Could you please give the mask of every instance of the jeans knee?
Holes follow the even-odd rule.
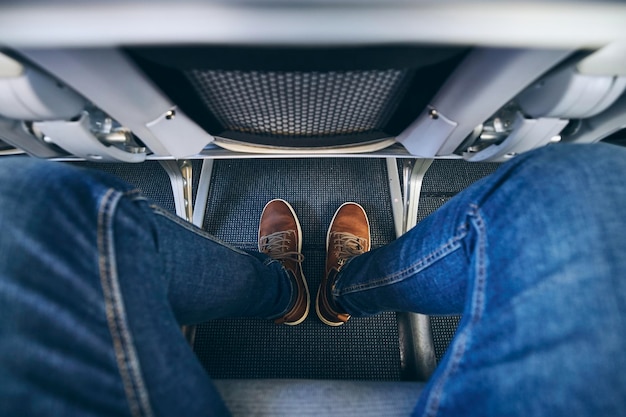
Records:
[[[539,149],[522,156],[519,163],[523,168],[533,171],[529,179],[546,183],[556,183],[566,191],[577,190],[581,193],[603,187],[607,182],[611,185],[615,184],[615,179],[623,178],[626,173],[626,148],[613,145],[598,143],[600,144],[559,144]],[[589,190],[583,189],[585,185],[589,185]]]
[[[63,163],[39,160],[34,158],[18,157],[0,160],[0,213],[3,217],[22,216],[35,211],[42,213],[49,209],[60,205],[66,208],[71,207],[79,207],[86,208],[96,203],[104,188],[113,188],[125,191],[133,188],[122,181],[103,172],[83,169]]]
[[[576,215],[589,215],[590,219],[603,213],[618,210],[626,199],[626,189],[623,185],[623,179],[626,175],[626,148],[603,144],[584,145],[560,144],[540,149],[523,155],[504,165],[497,181],[497,188],[504,190],[508,200],[501,202],[501,209],[509,212],[511,207],[518,205],[520,215],[529,210],[537,209],[543,217],[551,217],[562,222],[566,222],[565,213],[572,213]]]
[[[19,157],[0,159],[0,229],[3,233],[0,239],[1,246],[12,245],[19,239],[22,245],[26,242],[53,241],[59,244],[75,238],[76,231],[92,229],[95,225],[100,204],[104,195],[112,188],[121,191],[131,190],[131,186],[116,178],[101,172],[77,168],[68,164],[38,160],[33,158]]]
[[[610,145],[597,144],[593,145],[555,145],[524,155],[504,166],[490,184],[494,185],[485,196],[481,209],[485,212],[495,246],[508,249],[507,256],[511,253],[533,255],[535,259],[544,259],[546,264],[575,265],[581,269],[588,262],[599,268],[611,268],[620,263],[623,233],[626,228],[626,217],[621,214],[626,195],[623,179],[626,174],[626,149]],[[527,268],[532,261],[525,260],[518,268]],[[523,255],[512,258],[526,259]]]

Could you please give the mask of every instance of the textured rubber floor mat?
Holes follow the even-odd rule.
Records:
[[[435,160],[425,175],[420,196],[417,218],[419,222],[436,210],[456,194],[475,182],[495,171],[500,164],[494,163],[472,163],[461,160]],[[454,336],[460,320],[460,316],[431,316],[431,326],[437,363],[441,360]]]
[[[158,161],[146,161],[139,164],[121,163],[70,162],[70,164],[90,169],[94,169],[106,172],[116,176],[140,189],[145,196],[155,203],[175,214],[175,208],[171,184],[167,174]],[[193,179],[192,186],[194,201],[200,176],[202,161],[196,159],[192,164]]]
[[[382,245],[394,239],[384,160],[370,159],[297,159],[291,160],[248,160],[216,161],[205,221],[206,228],[217,237],[242,248],[255,249],[258,219],[265,203],[273,198],[286,198],[295,208],[303,227],[305,257],[304,270],[313,294],[319,284],[323,270],[326,230],[336,208],[345,201],[351,200],[363,204],[371,219],[373,248]],[[321,324],[313,313],[304,324],[295,327],[279,326],[260,320],[223,320],[199,326],[194,349],[207,370],[215,378],[298,378],[398,380],[402,372],[395,315],[391,313],[367,319],[353,319],[345,326],[334,329]],[[499,165],[491,163],[470,163],[460,160],[435,160],[426,174],[420,198],[418,222],[433,212],[457,193],[479,179],[492,173]],[[149,198],[171,212],[175,212],[169,177],[156,160],[138,164],[76,162],[72,164],[111,173],[136,186]],[[459,316],[432,316],[431,321],[436,357],[440,361],[453,337],[460,320]],[[193,161],[193,189],[195,197],[202,161]]]
[[[207,208],[205,228],[216,237],[242,248],[252,249],[256,247],[258,220],[265,203],[274,198],[282,198],[290,202],[299,217],[303,231],[304,272],[314,297],[324,269],[326,231],[336,209],[346,201],[354,201],[362,205],[369,214],[372,232],[372,246],[376,247],[393,240],[394,234],[385,161],[377,159],[306,159],[264,160],[247,160],[216,161]],[[321,323],[312,310],[307,320],[300,326],[277,326],[267,321],[243,319],[213,321],[198,326],[194,349],[210,375],[215,378],[293,378],[383,380],[399,380],[401,373],[400,349],[395,313],[386,313],[375,317],[354,319],[339,328],[332,328]]]

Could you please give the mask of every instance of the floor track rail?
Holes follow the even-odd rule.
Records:
[[[402,185],[399,176],[397,158],[387,158],[387,170],[389,178],[390,190],[394,222],[397,238],[417,224],[417,215],[422,184],[425,175],[432,163],[432,159],[405,160],[402,167],[403,177]],[[411,313],[398,313],[398,320],[400,343],[404,346],[402,359],[405,372],[402,379],[426,381],[434,371],[436,364],[435,352],[431,327],[430,318],[426,315]]]

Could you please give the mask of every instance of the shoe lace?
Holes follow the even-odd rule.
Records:
[[[296,232],[292,229],[287,231],[280,231],[264,236],[259,239],[259,244],[260,252],[264,253],[274,259],[282,261],[287,260],[298,262],[303,262],[304,256],[299,252],[293,251],[289,251],[289,245],[291,242],[290,236],[296,237]]]
[[[333,244],[335,251],[334,253],[340,266],[341,266],[348,260],[354,257],[365,253],[365,249],[367,242],[367,240],[346,232],[332,232]]]

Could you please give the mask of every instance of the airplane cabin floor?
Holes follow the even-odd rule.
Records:
[[[242,159],[215,160],[205,216],[204,228],[217,237],[240,248],[256,249],[258,219],[266,202],[273,198],[282,198],[290,202],[299,217],[303,232],[304,273],[314,297],[324,270],[326,230],[336,209],[345,201],[354,201],[362,205],[368,213],[372,231],[372,248],[379,247],[395,238],[385,160],[372,158],[310,158],[306,159]],[[395,312],[367,318],[353,318],[344,326],[332,328],[321,323],[312,308],[309,318],[299,326],[278,326],[268,321],[253,319],[216,320],[198,325],[193,349],[210,376],[217,379],[242,378],[294,378],[372,380],[401,380],[412,379],[402,360],[404,346],[400,343]],[[471,163],[460,160],[435,160],[425,176],[420,199],[418,222],[467,186],[496,169],[497,164]],[[155,160],[138,164],[99,164],[83,162],[75,164],[109,172],[137,186],[146,196],[170,211],[175,211],[168,175]],[[437,360],[440,361],[458,325],[459,317],[432,317],[432,327]],[[202,161],[193,161],[193,190],[195,199]]]

